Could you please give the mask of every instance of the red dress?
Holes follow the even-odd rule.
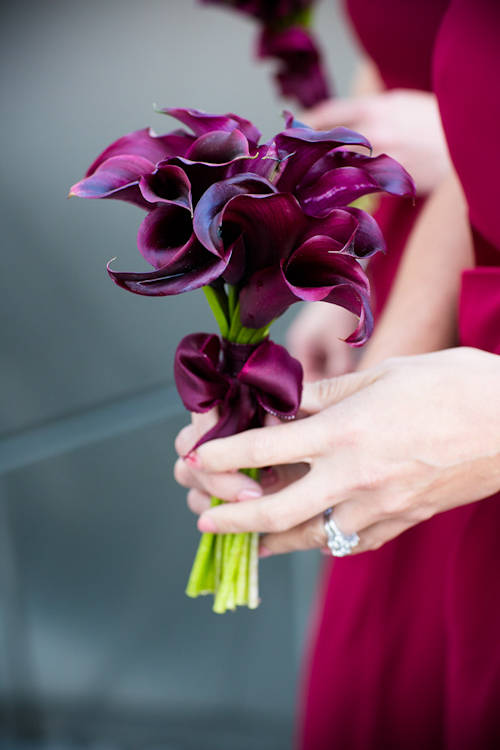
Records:
[[[315,625],[315,642],[308,659],[300,738],[303,750],[499,750],[500,742],[500,495],[488,499],[443,513],[411,529],[374,552],[328,561],[319,616]],[[500,128],[500,98],[497,93],[500,76],[500,4],[494,0],[451,0],[434,43],[434,83],[452,156],[468,199],[476,246],[477,268],[465,272],[460,307],[461,343],[500,353],[500,223],[496,222],[500,206],[500,150],[495,141]],[[390,28],[395,33],[398,9],[394,2]],[[378,2],[367,2],[372,7],[382,5]],[[414,3],[424,13],[423,3]]]

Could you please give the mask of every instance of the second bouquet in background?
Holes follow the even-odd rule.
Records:
[[[84,179],[74,185],[69,194],[87,198],[113,198],[127,201],[148,212],[138,231],[138,251],[155,269],[145,273],[107,271],[115,283],[133,293],[155,297],[170,296],[203,287],[220,329],[221,337],[203,333],[186,336],[178,346],[174,366],[175,381],[186,409],[201,413],[218,408],[219,421],[197,444],[262,425],[266,412],[288,420],[296,415],[300,402],[302,373],[300,364],[268,337],[271,323],[298,300],[325,301],[344,307],[358,317],[360,323],[346,341],[355,347],[364,344],[372,332],[373,323],[369,303],[369,283],[359,261],[385,249],[384,239],[373,217],[351,204],[363,195],[383,191],[397,195],[415,195],[414,182],[399,164],[386,155],[372,157],[369,142],[360,134],[342,127],[319,133],[285,115],[285,129],[265,144],[259,144],[261,134],[250,121],[233,114],[213,115],[186,109],[165,109],[160,111],[176,118],[192,132],[181,128],[160,137],[148,128],[131,133],[111,144],[90,167]],[[186,591],[191,596],[213,592],[216,613],[241,605],[258,606],[258,535],[246,534],[218,536],[203,534]],[[362,147],[367,153],[352,152],[351,146]]]

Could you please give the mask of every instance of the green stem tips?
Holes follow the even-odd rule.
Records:
[[[246,533],[217,535],[203,532],[198,548],[187,585],[186,594],[192,598],[212,593],[214,597],[213,612],[223,613],[229,610],[234,611],[238,605],[254,609],[259,605],[258,580],[258,559],[259,533]],[[269,325],[261,329],[246,328],[241,324],[238,292],[235,287],[229,287],[228,294],[223,290],[204,287],[205,294],[221,332],[222,337],[230,341],[242,344],[256,344],[264,340],[269,334]],[[252,478],[258,480],[259,469],[241,470]],[[212,497],[212,507],[224,503],[220,499]]]

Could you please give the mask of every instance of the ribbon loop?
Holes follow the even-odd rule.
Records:
[[[296,415],[300,404],[302,385],[302,366],[283,347],[266,339],[262,343],[249,345],[230,342],[211,334],[198,333],[186,336],[180,342],[176,352],[174,364],[174,376],[177,388],[185,407],[191,411],[202,413],[218,406],[221,415],[216,425],[199,440],[193,449],[211,439],[228,436],[255,427],[262,426],[266,412],[290,419]]]

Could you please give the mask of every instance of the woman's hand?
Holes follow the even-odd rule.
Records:
[[[302,122],[316,129],[327,130],[340,125],[348,127],[365,135],[371,142],[375,155],[385,153],[399,161],[412,176],[416,184],[418,193],[425,195],[432,191],[449,171],[451,164],[435,96],[431,93],[400,89],[359,96],[330,99],[303,113],[298,117]]]
[[[230,438],[208,442],[177,464],[176,475],[181,483],[195,488],[191,506],[201,514],[198,524],[201,531],[226,532],[256,531],[266,534],[261,543],[263,555],[326,546],[322,515],[325,509],[333,505],[335,522],[345,534],[359,533],[360,543],[353,553],[375,549],[417,523],[443,511],[491,495],[500,488],[500,357],[479,350],[460,348],[435,353],[389,360],[370,370],[306,385],[303,402],[306,418],[245,432]],[[262,487],[235,471],[240,467],[263,467],[278,466],[274,486]],[[180,432],[176,446],[181,455],[186,455],[194,443],[193,427]],[[208,509],[208,492],[234,502]]]

